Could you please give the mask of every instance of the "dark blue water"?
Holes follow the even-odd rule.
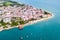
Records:
[[[41,8],[47,10],[51,12],[55,15],[54,18],[40,22],[37,23],[32,25],[27,26],[22,30],[18,30],[20,29],[16,28],[9,30],[5,30],[1,32],[0,33],[0,40],[21,40],[21,36],[22,38],[22,40],[60,40],[60,0],[33,0],[35,1],[31,0],[16,0],[14,1],[21,2],[27,4],[34,6],[32,7]]]

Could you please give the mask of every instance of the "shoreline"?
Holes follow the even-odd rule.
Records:
[[[52,16],[45,18],[43,18],[39,20],[30,21],[30,22],[24,25],[21,25],[24,27],[28,25],[29,25],[39,22],[50,19],[54,17],[53,13],[52,15],[51,13]]]
[[[47,20],[54,17],[54,16],[51,12],[45,11],[51,14],[52,15],[45,18],[42,18],[38,20],[31,21],[23,25],[22,24],[22,28],[29,25],[39,22],[44,21],[42,20]],[[13,26],[15,27],[10,27],[6,28],[0,27],[0,31],[7,30],[18,27],[19,26]]]

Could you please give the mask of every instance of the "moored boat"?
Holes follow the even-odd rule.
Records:
[[[21,25],[18,26],[19,29],[23,29],[23,26]]]

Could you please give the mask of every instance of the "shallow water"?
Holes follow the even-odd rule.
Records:
[[[18,30],[20,29],[16,28],[9,30],[5,30],[1,32],[0,33],[0,40],[22,40],[20,39],[25,40],[60,40],[60,7],[59,9],[60,5],[60,2],[59,4],[60,0],[33,0],[35,1],[31,0],[15,0],[15,1],[23,3],[30,5],[34,6],[32,7],[41,8],[47,10],[51,12],[55,15],[54,18],[40,22],[37,23],[32,25],[27,26],[22,30]]]

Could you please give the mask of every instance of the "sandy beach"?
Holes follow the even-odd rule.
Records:
[[[25,26],[33,24],[41,21],[49,19],[55,17],[53,16],[55,15],[51,14],[52,15],[45,18],[40,18],[42,19],[38,20],[31,21],[26,24],[22,25],[22,27],[26,27]],[[8,28],[6,28],[0,27],[0,31],[7,30],[17,27],[19,26],[16,26],[12,27],[8,26]],[[49,13],[51,12],[46,11]]]
[[[24,25],[21,25],[24,27],[28,25],[35,24],[33,23],[41,22],[41,21],[50,19],[54,17],[53,13],[52,16],[50,16],[46,18],[42,18],[39,20],[30,21],[30,22]]]

